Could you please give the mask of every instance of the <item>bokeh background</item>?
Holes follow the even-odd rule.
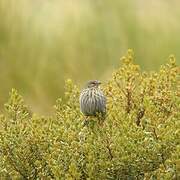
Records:
[[[64,80],[70,78],[81,87],[88,79],[98,79],[105,81],[109,77],[113,70],[119,66],[120,57],[123,56],[128,48],[132,48],[135,52],[136,58],[136,63],[140,64],[144,70],[157,70],[161,64],[166,62],[169,55],[172,54],[176,55],[178,65],[180,62],[180,0],[151,0],[147,1],[143,0],[46,0],[0,0],[0,104],[0,109],[7,100],[8,94],[12,87],[17,89],[23,96],[28,105],[37,113],[48,113],[52,111],[52,106],[57,98],[63,96],[64,86]]]

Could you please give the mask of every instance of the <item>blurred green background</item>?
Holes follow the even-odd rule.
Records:
[[[37,113],[51,112],[52,106],[58,97],[63,96],[64,86],[64,79],[71,78],[81,87],[88,79],[100,79],[104,81],[109,77],[113,70],[118,67],[120,57],[125,54],[127,49],[131,48],[135,51],[136,59],[136,63],[140,64],[144,70],[157,70],[161,64],[166,62],[169,55],[173,54],[176,56],[178,64],[180,63],[180,9],[180,0],[152,0],[148,1],[140,0],[53,0],[0,0],[0,80],[1,84],[0,89],[0,108],[6,102],[9,92],[12,87],[17,89],[24,97],[28,105]]]

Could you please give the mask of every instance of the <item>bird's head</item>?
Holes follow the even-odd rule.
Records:
[[[92,87],[98,88],[98,86],[102,83],[100,81],[96,80],[90,80],[87,84],[88,89],[89,88],[93,88]]]

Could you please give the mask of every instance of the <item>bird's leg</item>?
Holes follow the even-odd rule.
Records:
[[[97,120],[93,119],[98,117],[93,116],[86,116],[86,117],[83,123],[83,126],[92,127],[90,128],[94,127],[94,126],[97,122]]]
[[[98,122],[100,126],[103,126],[105,119],[105,114],[99,113],[97,115]]]
[[[89,123],[89,116],[85,116],[85,119],[83,123],[83,126],[87,126]]]

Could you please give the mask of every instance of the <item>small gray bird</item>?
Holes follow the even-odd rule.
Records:
[[[80,104],[80,109],[82,113],[86,116],[96,116],[97,114],[101,114],[103,118],[104,116],[105,118],[106,110],[106,98],[103,93],[100,89],[99,86],[101,83],[100,81],[96,80],[92,80],[88,82],[85,88],[86,89],[83,89],[80,95],[80,100],[79,98]]]

